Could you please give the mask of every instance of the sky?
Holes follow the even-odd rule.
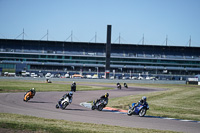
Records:
[[[22,33],[24,28],[24,40],[47,40],[47,30],[48,32],[48,40],[53,41],[67,41],[82,42],[95,42],[95,34],[96,36],[96,42],[102,43],[106,43],[107,25],[112,25],[112,38],[111,36],[112,43],[131,44],[142,44],[144,39],[144,45],[166,45],[166,37],[167,39],[167,45],[172,46],[189,46],[189,41],[191,37],[191,46],[200,47],[200,0],[56,0],[0,0],[0,38],[15,39],[23,39]]]

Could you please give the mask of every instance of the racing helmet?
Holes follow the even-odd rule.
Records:
[[[145,95],[144,97],[143,95],[142,100],[146,102],[146,98],[147,99]]]
[[[109,93],[105,93],[105,97],[109,97]]]
[[[73,92],[69,92],[69,96],[73,96]]]
[[[35,88],[33,88],[29,91],[34,92],[35,92]]]

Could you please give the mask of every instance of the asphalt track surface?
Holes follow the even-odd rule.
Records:
[[[157,118],[145,117],[138,117],[137,115],[129,116],[125,114],[119,114],[111,112],[107,112],[94,110],[80,106],[81,102],[93,101],[100,97],[100,96],[106,92],[110,93],[110,98],[130,95],[143,94],[154,91],[159,91],[163,89],[142,88],[136,87],[129,87],[128,89],[116,90],[118,89],[110,90],[88,91],[79,91],[75,92],[72,103],[65,110],[57,109],[56,110],[55,106],[58,100],[63,96],[63,92],[37,92],[34,98],[27,103],[23,101],[24,93],[0,93],[0,113],[12,113],[16,114],[29,115],[39,117],[54,119],[83,122],[90,123],[103,124],[119,126],[128,127],[141,128],[154,129],[165,130],[185,132],[194,133],[200,133],[200,123],[191,122],[187,122],[174,120],[169,120]],[[98,85],[91,85],[94,86],[100,86]]]

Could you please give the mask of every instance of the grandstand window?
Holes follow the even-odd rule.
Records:
[[[57,59],[62,59],[64,57],[60,56],[57,56]]]
[[[55,58],[55,56],[51,55],[46,56],[49,58]]]
[[[40,58],[46,58],[46,55],[40,55]]]
[[[69,56],[65,56],[65,59],[70,59],[70,57]]]

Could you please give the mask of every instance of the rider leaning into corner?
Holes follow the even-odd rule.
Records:
[[[36,93],[35,88],[33,88],[29,91],[31,91],[31,94],[32,92],[34,96]]]
[[[74,80],[71,86],[71,91],[77,92],[76,91],[76,82]]]
[[[74,81],[73,80],[72,86],[76,86],[76,82]]]
[[[104,100],[106,102],[104,102],[106,106],[108,103],[108,101],[109,93],[105,93],[105,95],[102,95],[99,100],[98,98],[96,101],[96,103],[99,101]]]
[[[119,83],[118,81],[117,86],[121,84]]]
[[[29,100],[34,97],[36,93],[35,88],[32,88],[24,94],[24,96],[23,100],[25,101]],[[30,96],[29,97],[29,98],[28,100],[26,95]]]
[[[28,94],[26,93],[31,92],[31,96],[33,96],[30,98],[34,98],[32,97],[36,94],[35,88],[31,88],[30,90],[25,93]]]
[[[67,93],[64,95],[63,96],[60,100],[59,103],[60,106],[61,102],[61,101],[68,97],[69,99],[69,103],[71,104],[73,96],[73,92],[68,92],[70,93]]]
[[[132,107],[132,109],[133,109],[139,105],[139,104],[142,105],[149,104],[146,102],[147,100],[146,96],[143,96],[141,100]]]

